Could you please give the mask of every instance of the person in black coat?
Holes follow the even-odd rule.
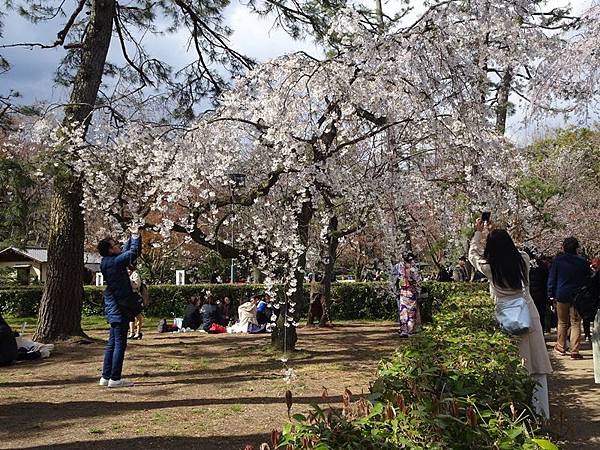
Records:
[[[530,268],[529,275],[530,283],[529,287],[531,296],[539,313],[542,328],[545,332],[549,331],[549,324],[546,323],[546,312],[549,305],[547,291],[547,285],[549,272],[547,267],[541,257],[536,256],[532,250],[526,248],[525,251],[530,258]]]
[[[236,310],[234,306],[229,297],[225,296],[222,302],[218,305],[220,314],[221,320],[220,324],[226,327],[235,322],[236,320]]]
[[[182,323],[182,328],[189,328],[195,330],[199,328],[201,324],[201,317],[198,304],[200,300],[195,296],[190,298],[188,305],[186,307]]]
[[[202,329],[207,332],[209,331],[213,324],[220,324],[221,320],[219,309],[213,296],[209,295],[200,310],[202,317]]]
[[[0,366],[8,365],[12,363],[17,360],[18,352],[16,341],[13,331],[0,314]]]

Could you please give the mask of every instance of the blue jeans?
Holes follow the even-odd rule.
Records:
[[[111,323],[111,325],[108,342],[105,349],[102,378],[109,379],[116,381],[120,380],[125,352],[127,345],[128,323]]]

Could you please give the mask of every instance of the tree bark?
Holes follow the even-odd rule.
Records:
[[[297,214],[298,232],[300,241],[304,249],[303,253],[299,257],[294,277],[296,281],[296,289],[291,299],[286,299],[285,305],[282,305],[279,317],[271,334],[271,343],[273,348],[282,351],[295,351],[297,339],[296,327],[290,324],[286,328],[285,323],[287,317],[292,317],[296,323],[299,317],[299,308],[302,303],[304,291],[303,287],[306,268],[309,232],[309,226],[314,212],[312,202],[308,200],[303,203],[300,213]],[[290,300],[295,303],[295,308],[292,312],[289,305]]]
[[[322,257],[323,277],[319,282],[315,281],[311,286],[311,294],[310,301],[313,302],[315,294],[323,294],[325,297],[325,302],[323,305],[323,312],[319,322],[319,326],[326,326],[330,321],[331,289],[334,273],[334,269],[339,241],[338,233],[338,219],[335,215],[330,218],[328,226],[327,242]],[[311,309],[309,305],[309,312],[307,325],[312,325],[313,318],[311,313]]]
[[[512,68],[508,65],[505,69],[498,91],[496,113],[496,129],[501,134],[505,134],[508,111],[510,88],[512,80]]]
[[[50,210],[50,226],[48,248],[48,276],[40,307],[37,328],[34,339],[42,343],[84,334],[81,325],[81,311],[83,296],[84,215],[80,205],[83,197],[82,180],[65,164],[59,168],[59,174],[55,178]],[[115,0],[95,0],[91,5],[89,30],[85,37],[81,51],[81,58],[63,123],[64,128],[82,127],[84,136],[87,132],[101,83],[108,50],[110,45],[115,9]]]

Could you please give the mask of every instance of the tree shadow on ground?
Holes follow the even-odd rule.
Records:
[[[43,423],[45,428],[51,427],[52,423],[76,420],[81,420],[92,417],[112,417],[136,411],[148,411],[166,409],[223,405],[261,405],[278,404],[285,405],[285,397],[269,397],[262,396],[258,397],[213,398],[169,400],[131,401],[77,401],[57,403],[39,402],[31,402],[13,403],[10,408],[3,408],[0,412],[0,423],[8,424],[18,417],[26,417],[29,423]],[[325,399],[320,396],[299,396],[293,398],[293,405],[330,404],[341,404],[343,397],[331,395]],[[10,433],[14,436],[31,433],[27,427],[22,427],[17,429],[13,428]]]
[[[27,447],[19,447],[24,450],[41,450],[43,449],[54,450],[109,449],[114,450],[133,450],[137,449],[144,450],[150,448],[160,449],[181,448],[208,450],[243,450],[246,444],[251,444],[257,449],[261,443],[266,442],[270,444],[270,436],[262,434],[251,434],[225,437],[221,436],[197,437],[165,436],[143,436],[132,438],[80,441],[69,443]]]

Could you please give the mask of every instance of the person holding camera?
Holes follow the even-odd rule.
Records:
[[[97,246],[97,250],[102,257],[100,268],[107,286],[104,292],[104,304],[106,320],[110,325],[109,339],[105,349],[102,375],[99,384],[110,388],[131,387],[134,383],[125,381],[121,377],[123,363],[127,342],[128,323],[134,317],[129,317],[129,311],[124,308],[128,300],[133,298],[134,294],[129,277],[128,266],[134,262],[141,253],[141,239],[138,228],[130,228],[131,236],[123,248],[113,237],[102,239]]]
[[[508,232],[503,229],[496,229],[489,221],[489,214],[487,220],[477,219],[475,226],[475,232],[470,244],[468,258],[473,267],[485,275],[490,282],[490,293],[497,310],[499,306],[515,300],[521,299],[525,301],[530,319],[530,324],[526,331],[517,335],[518,341],[519,355],[531,378],[537,382],[533,393],[532,404],[537,412],[547,419],[550,417],[547,380],[547,374],[553,373],[545,343],[541,324],[535,304],[530,294],[530,282],[529,278],[530,260],[527,254],[518,250]]]

